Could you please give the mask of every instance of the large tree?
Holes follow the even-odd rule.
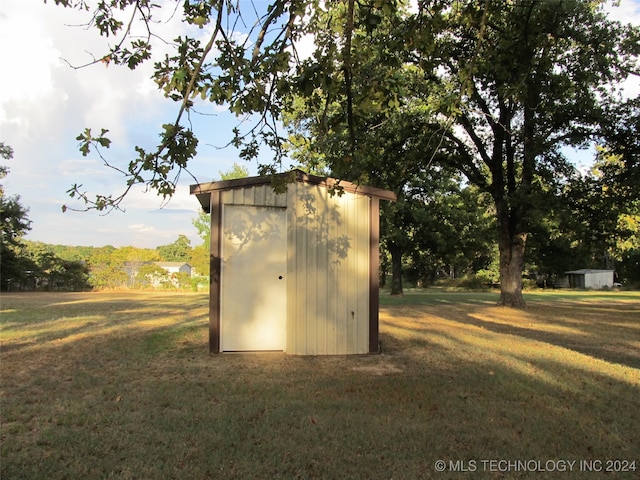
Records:
[[[430,103],[448,123],[443,126],[445,135],[458,154],[449,157],[471,182],[490,194],[495,204],[500,258],[501,304],[522,307],[521,279],[525,258],[525,247],[532,214],[536,211],[537,200],[549,180],[570,173],[570,166],[562,154],[562,146],[586,146],[594,142],[605,142],[611,125],[623,124],[630,118],[619,97],[617,86],[631,74],[639,74],[637,59],[640,48],[638,29],[608,20],[600,2],[536,0],[514,2],[443,2],[439,8],[423,3],[413,19],[417,33],[433,31],[434,25],[444,22],[446,29],[436,38],[429,36],[410,51],[408,58],[418,64],[426,59],[440,66],[436,72],[424,72],[430,85]]]
[[[24,285],[26,278],[26,272],[30,270],[31,264],[23,259],[16,251],[24,234],[31,229],[31,222],[27,217],[28,209],[23,206],[18,195],[7,196],[2,183],[0,185],[0,272],[2,276],[0,283],[0,288],[4,290],[9,289],[13,285]],[[13,149],[0,141],[0,158],[7,161],[12,159],[14,154]],[[0,165],[0,181],[10,172],[7,165]]]
[[[177,103],[177,118],[164,125],[158,146],[136,148],[136,157],[125,167],[117,167],[126,175],[126,192],[135,184],[144,183],[166,196],[174,193],[177,176],[195,154],[198,142],[185,119],[199,98],[217,104],[226,104],[237,115],[255,114],[255,128],[248,131],[235,130],[234,144],[241,148],[241,158],[255,157],[262,142],[275,150],[276,164],[283,150],[278,120],[293,94],[312,96],[321,91],[317,117],[325,122],[324,112],[339,102],[342,106],[326,129],[343,129],[344,154],[334,160],[357,163],[361,153],[358,143],[358,117],[376,110],[383,114],[398,108],[404,94],[395,73],[412,64],[422,74],[422,102],[432,130],[437,125],[443,140],[439,153],[472,182],[493,197],[498,227],[502,305],[522,306],[521,279],[529,221],[541,185],[550,178],[569,171],[561,147],[615,139],[615,147],[629,155],[638,151],[628,147],[628,118],[638,118],[636,103],[622,104],[616,93],[616,84],[638,71],[637,59],[640,48],[638,29],[609,21],[601,8],[604,2],[573,0],[525,0],[509,2],[446,0],[419,1],[412,13],[397,8],[402,2],[373,0],[369,1],[272,0],[268,3],[252,2],[250,8],[229,0],[187,0],[182,5],[182,20],[205,28],[206,38],[180,37],[174,41],[175,53],[156,60],[154,77],[162,92]],[[122,64],[132,68],[152,56],[149,39],[153,36],[152,16],[158,5],[151,0],[96,0],[91,21],[104,35],[116,36],[115,46],[95,61]],[[69,192],[99,209],[117,207],[123,195],[89,196],[76,185]],[[83,153],[110,145],[104,131],[95,134],[88,130],[79,136]],[[298,58],[296,44],[303,34],[312,36],[316,49],[307,59]],[[373,64],[362,46],[384,37],[380,60]],[[148,29],[145,38],[131,36],[131,25],[140,18]],[[83,0],[54,0],[65,6],[84,8],[91,3]],[[275,171],[273,164],[262,166],[262,174]]]
[[[465,175],[470,182],[491,196],[495,207],[499,252],[501,305],[523,306],[522,282],[527,234],[546,206],[545,201],[562,178],[569,178],[573,169],[563,154],[563,147],[578,147],[613,141],[624,155],[638,154],[634,127],[638,121],[636,102],[620,100],[618,85],[630,75],[639,73],[637,60],[640,49],[638,29],[607,20],[601,2],[530,0],[514,2],[419,2],[417,11],[402,17],[379,19],[373,32],[369,24],[369,10],[360,5],[353,18],[351,63],[347,72],[342,61],[348,52],[321,47],[307,63],[334,67],[329,80],[319,74],[307,96],[307,121],[315,125],[307,145],[317,145],[327,155],[332,170],[363,170],[363,178],[375,171],[370,159],[374,154],[378,166],[384,165],[384,156],[371,148],[371,142],[362,138],[390,135],[389,144],[407,145],[404,135],[412,130],[412,144],[427,147],[411,164],[414,171],[431,164],[452,167]],[[350,21],[347,13],[337,10],[324,15],[327,26],[340,25]],[[406,169],[407,151],[397,148],[394,175],[398,180]],[[375,119],[374,113],[402,126],[402,131],[389,135],[385,120]],[[440,139],[433,153],[428,142],[418,139]],[[402,80],[411,74],[412,86]],[[410,119],[405,125],[398,117]],[[354,107],[352,118],[348,106]]]

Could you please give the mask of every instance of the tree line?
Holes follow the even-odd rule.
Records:
[[[101,247],[55,245],[23,239],[12,248],[13,254],[12,260],[4,261],[1,279],[2,290],[17,291],[21,290],[80,291],[95,289],[147,289],[152,288],[194,290],[206,290],[208,283],[208,252],[204,256],[202,246],[192,247],[188,238],[181,234],[174,242],[153,249],[128,246],[117,248],[109,245]],[[192,276],[185,273],[172,274],[157,264],[161,262],[187,262],[192,268]]]
[[[442,282],[473,289],[498,285],[500,281],[494,213],[490,196],[453,173],[438,169],[414,173],[404,186],[397,202],[383,203],[381,213],[381,282],[393,294],[402,294],[403,286],[426,287]],[[556,287],[566,271],[582,268],[603,268],[615,270],[618,281],[629,287],[640,287],[640,199],[629,197],[635,187],[625,176],[620,157],[601,151],[592,169],[584,174],[576,174],[556,189],[548,191],[544,199],[546,214],[537,216],[532,224],[528,252],[523,270],[525,286]],[[173,242],[156,248],[67,246],[31,241],[23,238],[30,228],[27,209],[21,204],[19,196],[6,197],[0,185],[0,210],[2,222],[2,255],[1,290],[73,290],[127,288],[162,288],[207,289],[210,260],[210,216],[202,212],[191,221],[203,243],[193,246],[185,235],[181,235]],[[194,277],[179,276],[173,279],[156,262],[188,262],[195,272]],[[229,172],[219,172],[222,180],[247,177],[247,167],[235,164]],[[14,156],[11,148],[1,144],[6,160]],[[4,176],[9,169],[3,166]]]

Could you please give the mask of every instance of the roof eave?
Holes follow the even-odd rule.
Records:
[[[295,181],[312,184],[325,186],[328,188],[333,188],[338,187],[349,193],[361,194],[390,201],[396,201],[397,197],[394,192],[375,187],[371,187],[329,177],[323,177],[308,174],[300,170],[293,170],[293,171],[281,174],[276,174],[272,176],[258,176],[198,184],[190,186],[190,193],[196,196],[201,204],[205,212],[209,213],[210,207],[210,196],[211,192],[261,185],[269,184],[278,179],[284,179],[289,183]]]

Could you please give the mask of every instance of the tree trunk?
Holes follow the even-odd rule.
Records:
[[[515,223],[511,217],[509,210],[498,204],[499,244],[500,268],[500,286],[501,292],[498,305],[519,308],[524,308],[526,305],[522,296],[522,274],[524,266],[524,258],[526,239],[526,233],[517,231],[513,226]]]
[[[389,250],[391,254],[392,264],[391,292],[391,295],[403,295],[402,278],[402,249],[396,245],[390,245]]]

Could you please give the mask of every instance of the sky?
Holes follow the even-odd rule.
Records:
[[[126,212],[114,211],[106,215],[93,211],[86,212],[62,211],[62,205],[81,209],[84,205],[70,198],[66,192],[76,182],[91,194],[117,194],[124,189],[124,181],[118,173],[105,167],[97,155],[81,156],[75,138],[87,127],[96,132],[106,127],[114,146],[103,153],[114,164],[125,166],[135,157],[134,145],[151,149],[155,146],[163,123],[173,123],[178,105],[164,98],[151,79],[152,63],[147,63],[133,71],[126,68],[99,64],[79,69],[70,67],[86,64],[106,51],[106,40],[93,29],[82,27],[88,19],[74,10],[59,7],[51,0],[0,0],[0,141],[14,148],[14,158],[6,163],[11,172],[2,182],[8,195],[19,194],[22,205],[28,208],[32,227],[25,238],[50,244],[152,248],[174,242],[181,234],[189,237],[193,245],[201,243],[191,221],[198,216],[199,202],[189,192],[189,185],[218,179],[237,162],[248,167],[251,175],[256,173],[256,165],[242,162],[233,147],[220,148],[228,143],[238,119],[220,107],[209,106],[206,114],[194,119],[200,141],[197,157],[188,165],[198,182],[187,175],[182,176],[175,195],[167,205],[153,192],[138,188],[132,191],[121,205]],[[173,22],[162,21],[155,26],[163,38],[172,39],[182,34],[206,35],[206,31]],[[612,17],[640,24],[640,0],[622,0],[620,6],[612,11]],[[156,52],[167,48],[163,43],[155,40]]]

